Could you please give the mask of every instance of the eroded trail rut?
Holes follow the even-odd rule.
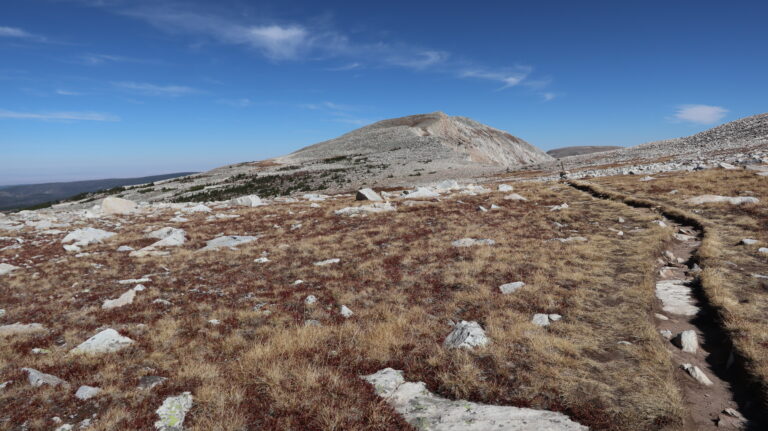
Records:
[[[694,227],[682,225],[670,220],[652,209],[627,205],[637,210],[653,212],[662,218],[661,222],[675,230],[674,238],[657,261],[656,284],[657,307],[654,319],[660,335],[666,340],[666,347],[678,369],[678,383],[688,410],[684,430],[759,430],[766,424],[757,424],[759,412],[753,412],[752,398],[740,381],[743,374],[731,357],[731,344],[701,292],[698,277],[701,270],[696,263],[696,252],[701,244],[702,232]],[[570,185],[591,194],[596,198],[612,199],[571,183]]]

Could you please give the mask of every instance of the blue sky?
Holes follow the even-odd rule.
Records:
[[[508,131],[545,150],[568,145],[629,145],[695,133],[725,121],[768,111],[768,31],[765,24],[768,2],[648,1],[431,2],[322,1],[281,1],[3,0],[0,4],[0,184],[137,176],[201,169],[280,155],[381,119],[439,110],[468,117]]]

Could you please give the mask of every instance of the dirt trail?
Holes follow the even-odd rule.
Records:
[[[701,243],[702,232],[691,226],[683,226],[660,215],[662,222],[675,230],[675,237],[667,246],[662,256],[658,258],[656,278],[657,309],[654,317],[660,336],[664,338],[673,362],[678,368],[678,382],[688,409],[685,430],[753,430],[764,429],[758,418],[760,412],[753,411],[755,406],[746,385],[742,383],[743,373],[730,357],[731,343],[700,291],[698,276],[700,270],[695,261],[696,252]],[[693,331],[698,345],[695,352],[683,350],[680,341],[673,339],[684,331]],[[684,363],[697,367],[709,381],[706,385],[698,381],[682,368]],[[576,187],[591,194],[596,198],[611,199],[588,190]],[[656,211],[646,208],[632,207],[640,211]]]

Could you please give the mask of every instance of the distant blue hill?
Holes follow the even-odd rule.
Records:
[[[117,187],[148,183],[173,178],[189,175],[196,172],[182,172],[168,174],[135,178],[120,178],[67,182],[4,186],[0,186],[0,210],[13,210],[33,207],[43,204],[67,199],[79,194],[109,189]]]

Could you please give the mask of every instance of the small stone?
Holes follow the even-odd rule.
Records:
[[[758,241],[754,239],[744,238],[746,239],[742,239],[740,242],[741,245],[753,245],[758,243]]]
[[[75,394],[75,397],[81,400],[87,400],[96,396],[101,392],[100,388],[83,385],[79,387]]]
[[[208,320],[208,323],[214,326],[220,325],[221,323],[221,321],[217,319],[212,319]]]
[[[34,348],[30,350],[32,354],[41,355],[49,354],[52,352],[48,349],[40,348]]]
[[[696,332],[693,330],[687,330],[680,333],[672,339],[673,344],[680,348],[685,352],[696,354],[698,347],[698,338]]]
[[[507,283],[500,286],[499,287],[500,292],[505,295],[513,293],[525,286],[525,283],[521,281],[516,281],[518,282]]]
[[[534,325],[541,326],[541,327],[548,326],[550,323],[549,315],[540,313],[535,313],[531,321]]]
[[[618,341],[617,344],[622,345],[632,345],[632,343],[628,341],[622,340],[620,341]]]
[[[687,363],[681,365],[681,368],[684,370],[699,383],[706,386],[710,386],[714,383],[705,375],[703,371],[697,366]]]
[[[768,248],[764,247],[762,247],[758,249],[758,252],[762,254],[768,254]]]
[[[22,371],[26,372],[27,374],[29,384],[35,387],[39,387],[44,385],[57,386],[61,385],[64,386],[69,386],[69,384],[63,380],[55,376],[48,374],[43,373],[37,370],[30,368],[22,368]]]
[[[618,220],[616,220],[620,223],[625,223],[625,219],[622,217],[618,217]]]
[[[102,331],[82,343],[69,352],[72,354],[89,354],[112,353],[123,349],[134,343],[132,339],[120,335],[116,330],[110,328]]]
[[[19,269],[19,267],[17,266],[12,265],[4,263],[0,263],[0,275],[5,275],[10,273],[15,270]]]
[[[329,259],[317,262],[314,263],[315,266],[325,266],[338,263],[340,262],[340,259],[338,258],[331,258],[333,259]]]
[[[266,257],[261,257],[254,260],[255,263],[266,263],[271,261]]]
[[[669,330],[659,330],[660,334],[666,339],[668,339],[668,340],[673,338],[673,333]]]
[[[453,247],[468,247],[482,245],[486,245],[491,246],[495,244],[495,241],[491,239],[483,239],[465,238],[461,238],[463,239],[456,240],[451,243]]]
[[[501,192],[511,192],[513,191],[513,187],[509,185],[505,184],[499,184],[498,187],[498,191]]]
[[[135,297],[136,293],[136,289],[131,289],[122,294],[121,296],[116,299],[105,300],[102,305],[101,309],[111,309],[121,307],[132,303]]]
[[[348,318],[350,317],[354,314],[351,309],[344,305],[343,304],[340,308],[340,313],[344,318]]]
[[[317,302],[317,298],[313,295],[310,295],[306,297],[304,302],[305,302],[306,305],[311,305],[316,303]]]
[[[516,193],[511,193],[513,194],[506,195],[504,198],[505,200],[522,201],[526,201],[528,200],[524,197]]]
[[[472,321],[461,321],[455,325],[453,330],[444,341],[444,346],[447,348],[463,348],[470,349],[476,347],[483,346],[489,343],[490,339],[486,336],[485,332],[478,322]]]

